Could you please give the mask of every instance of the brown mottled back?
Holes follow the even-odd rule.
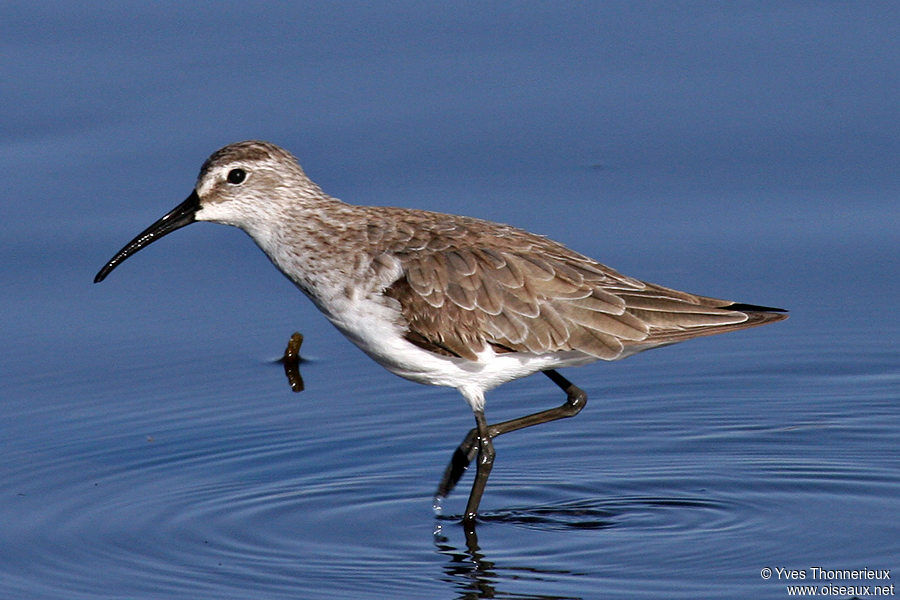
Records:
[[[515,228],[475,219],[414,210],[379,208],[367,226],[367,237],[374,251],[387,253],[401,261],[403,276],[385,289],[385,294],[399,302],[408,329],[407,340],[433,352],[474,360],[487,343],[496,351],[536,353],[574,351],[609,361],[638,351],[686,339],[755,326],[787,317],[776,309],[746,305],[686,293],[633,279],[548,239]]]

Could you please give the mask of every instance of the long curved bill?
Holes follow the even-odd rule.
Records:
[[[195,215],[200,207],[200,200],[195,189],[187,199],[143,231],[118,252],[97,274],[94,279],[95,284],[101,282],[113,269],[130,256],[144,247],[170,233],[195,221]]]

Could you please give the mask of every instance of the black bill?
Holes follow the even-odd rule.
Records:
[[[99,283],[120,263],[133,254],[154,241],[170,233],[195,221],[195,215],[200,206],[200,199],[195,190],[187,199],[143,231],[118,252],[97,274],[94,279],[94,283]]]

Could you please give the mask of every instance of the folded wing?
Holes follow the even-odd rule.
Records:
[[[458,236],[446,229],[433,233],[433,237],[395,245],[392,254],[400,260],[404,274],[384,291],[397,301],[408,329],[407,340],[433,352],[475,360],[476,354],[490,345],[496,352],[523,352],[535,354],[573,350],[603,360],[613,360],[643,350],[696,337],[752,327],[786,318],[784,311],[690,294],[633,279],[547,239],[502,225],[500,230],[480,239],[477,235]]]

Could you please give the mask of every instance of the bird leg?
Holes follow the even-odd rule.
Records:
[[[478,452],[478,432],[477,428],[473,428],[468,433],[462,442],[454,452],[450,462],[447,466],[443,475],[441,481],[435,494],[435,498],[443,498],[449,495]]]
[[[483,411],[475,411],[476,427],[470,430],[462,442],[455,451],[444,473],[435,495],[438,498],[446,497],[455,486],[475,456],[479,456],[475,481],[467,504],[465,520],[471,522],[475,518],[478,506],[492,466],[495,453],[493,448],[492,439],[499,435],[527,427],[577,415],[587,402],[587,394],[553,369],[542,372],[561,388],[568,395],[566,400],[561,406],[491,425],[486,424]]]
[[[463,522],[472,524],[477,516],[477,510],[493,465],[495,454],[492,441],[492,437],[489,433],[488,426],[483,411],[477,410],[475,414],[478,443],[478,460],[476,464],[477,468],[475,477],[467,504]]]

